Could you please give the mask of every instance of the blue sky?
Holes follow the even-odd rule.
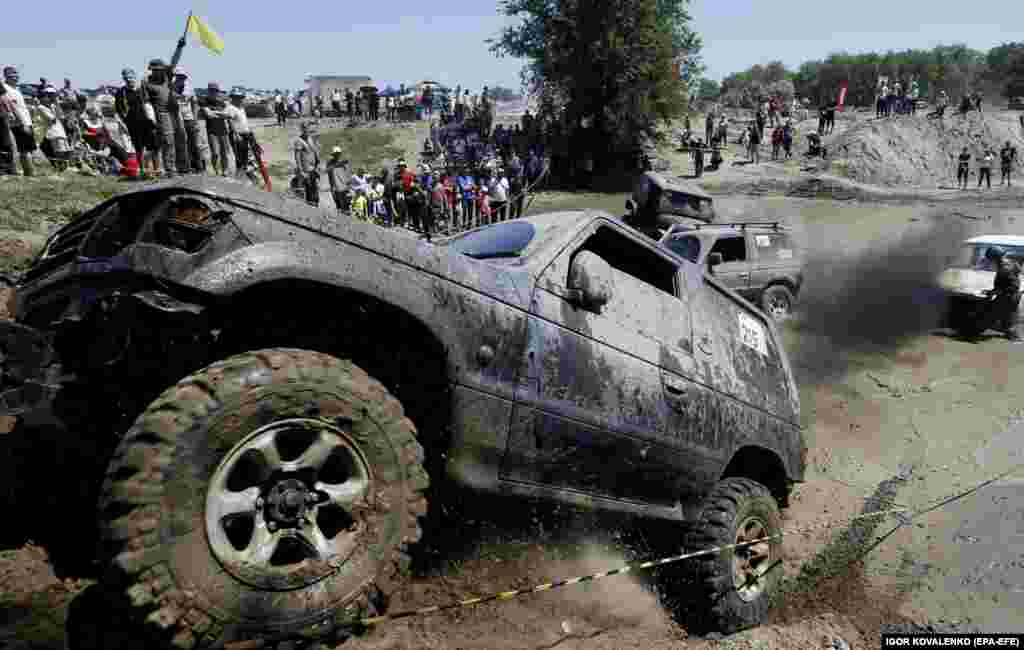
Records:
[[[496,0],[386,1],[342,0],[290,3],[231,0],[199,0],[191,3],[129,2],[110,7],[86,2],[43,3],[39,2],[5,2],[4,23],[24,31],[4,30],[0,63],[18,65],[24,81],[36,82],[41,75],[56,83],[69,75],[79,87],[91,87],[102,82],[119,83],[119,72],[126,64],[140,70],[151,57],[169,58],[190,10],[205,18],[227,43],[224,54],[218,57],[189,40],[182,62],[198,85],[215,79],[223,85],[300,88],[305,73],[370,74],[380,85],[429,78],[451,85],[462,83],[476,89],[486,84],[518,87],[519,60],[494,58],[483,40],[496,34],[508,19],[498,15]],[[1006,41],[1023,39],[1024,3],[1019,0],[988,0],[975,18],[972,4],[915,0],[779,0],[694,0],[691,5],[695,29],[703,36],[707,76],[717,79],[751,65],[778,59],[793,67],[807,59],[824,57],[830,52],[899,49],[960,42],[984,50]]]

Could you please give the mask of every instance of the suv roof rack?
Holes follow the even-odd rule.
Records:
[[[733,227],[738,227],[742,230],[749,226],[757,226],[770,227],[776,230],[780,230],[784,228],[780,224],[781,222],[776,221],[774,222],[742,222],[720,223],[698,224],[694,224],[694,229],[698,230],[702,227],[714,227],[718,226]]]

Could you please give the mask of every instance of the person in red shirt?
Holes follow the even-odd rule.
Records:
[[[400,170],[399,174],[404,192],[409,193],[412,187],[413,182],[416,178],[416,174],[411,169],[407,167],[404,161],[399,163]]]

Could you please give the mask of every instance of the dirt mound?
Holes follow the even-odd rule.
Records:
[[[884,186],[920,186],[955,185],[955,157],[965,145],[973,156],[979,156],[986,147],[997,151],[1009,140],[1020,152],[1024,150],[1024,142],[1014,113],[971,113],[964,117],[948,114],[944,120],[930,120],[922,112],[914,116],[901,116],[879,119],[866,117],[826,141],[830,160],[821,162],[822,171],[828,169],[860,182]],[[993,168],[996,184],[999,180],[998,159]],[[1021,172],[1022,160],[1019,154],[1016,173]],[[972,176],[976,177],[976,164],[972,161]]]

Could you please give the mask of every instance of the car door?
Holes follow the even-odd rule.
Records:
[[[789,232],[779,232],[754,233],[751,237],[754,256],[752,263],[750,282],[752,293],[760,293],[769,283],[785,278],[795,281],[799,273],[798,255]]]
[[[751,288],[750,280],[752,266],[750,262],[751,257],[747,239],[744,233],[727,233],[719,236],[707,254],[722,253],[723,262],[712,269],[713,274],[717,280],[729,288],[746,297],[750,298]]]
[[[660,364],[663,299],[674,296],[678,264],[654,245],[608,221],[598,218],[546,268],[540,277],[532,298],[524,376],[517,391],[508,447],[502,466],[503,479],[546,485],[639,502],[673,504],[676,496],[672,487],[685,460],[668,442]],[[574,257],[585,251],[595,253],[612,267],[612,296],[599,313],[576,307],[567,281]]]

